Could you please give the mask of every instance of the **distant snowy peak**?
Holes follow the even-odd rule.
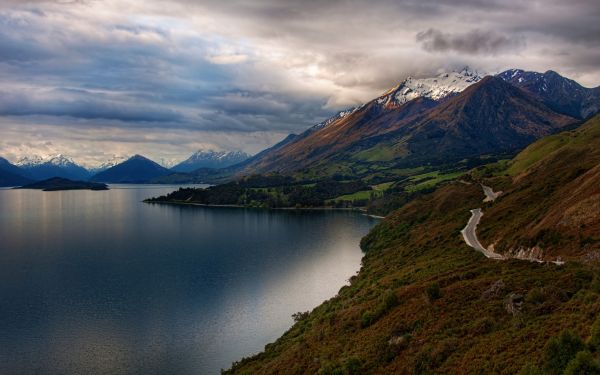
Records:
[[[357,106],[359,107],[350,108],[339,112],[335,115],[322,122],[315,125],[308,129],[308,132],[310,132],[318,130],[326,127],[336,121],[346,117],[362,107],[363,106]]]
[[[171,169],[178,172],[190,172],[200,168],[224,168],[241,162],[249,158],[251,155],[239,150],[234,151],[198,150],[187,159],[176,165]]]
[[[581,85],[575,81],[565,77],[554,71],[550,70],[542,73],[517,69],[511,69],[498,74],[497,76],[513,85],[518,87],[541,99],[545,104],[555,111],[564,114],[577,118],[582,120],[599,112],[600,110],[600,87],[592,88],[588,88]]]
[[[56,166],[63,167],[74,165],[76,165],[76,163],[69,157],[62,154],[60,154],[51,157],[44,163]]]
[[[210,159],[213,160],[222,160],[230,158],[247,158],[251,156],[242,151],[225,151],[203,150],[198,150],[193,154],[186,160],[193,161]]]
[[[585,88],[576,82],[567,78],[563,77],[554,71],[550,70],[543,73],[531,71],[527,71],[520,69],[511,69],[500,73],[497,76],[510,83],[521,86],[535,87],[537,91],[548,91],[550,87],[560,85],[562,89],[568,89],[580,91],[587,90]]]
[[[109,159],[99,165],[96,166],[90,169],[91,172],[96,173],[106,170],[125,161],[131,157],[129,156],[114,155]]]
[[[376,99],[377,103],[387,108],[394,108],[414,99],[421,97],[425,97],[435,100],[439,100],[449,95],[459,93],[471,85],[480,81],[485,75],[466,67],[463,70],[440,74],[435,77],[418,79],[409,77],[397,86],[389,90],[380,97]]]
[[[45,161],[42,157],[35,155],[31,156],[25,156],[20,158],[15,164],[16,165],[22,167],[31,167],[36,166],[41,164]]]
[[[30,156],[26,156],[19,159],[15,164],[21,167],[25,167],[25,168],[38,166],[41,165],[50,165],[60,167],[66,167],[74,165],[77,165],[71,158],[62,154],[59,154],[45,158],[37,155]]]

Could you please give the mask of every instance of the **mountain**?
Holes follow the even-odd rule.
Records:
[[[140,155],[135,155],[130,158],[93,176],[91,179],[92,181],[109,183],[146,183],[156,178],[170,174],[172,172],[153,161]]]
[[[282,146],[261,154],[242,167],[240,175],[275,172],[282,173],[301,173],[311,176],[325,176],[329,175],[366,173],[394,168],[416,167],[427,163],[436,164],[448,163],[485,154],[502,154],[517,151],[536,139],[576,122],[574,118],[555,112],[531,94],[510,84],[499,78],[489,76],[481,80],[475,75],[463,76],[465,80],[453,86],[428,87],[422,91],[426,94],[404,102],[405,95],[398,97],[398,93],[404,93],[403,85],[335,120],[324,126],[309,129]],[[465,90],[457,94],[458,89],[466,86]]]
[[[90,168],[90,172],[92,176],[108,169],[127,160],[130,157],[126,156],[117,156],[115,155],[110,159],[95,167],[94,168]]]
[[[383,95],[376,99],[377,104],[381,105],[388,109],[397,108],[410,101],[417,98],[429,98],[435,100],[440,100],[444,98],[461,92],[469,86],[482,80],[485,76],[466,67],[459,72],[442,73],[435,77],[418,79],[410,77],[405,80],[397,86],[389,90]]]
[[[18,175],[22,175],[25,173],[22,169],[8,161],[7,159],[0,157],[0,170],[12,173]]]
[[[32,180],[25,175],[25,171],[14,165],[4,158],[0,157],[0,187],[14,186],[18,186],[32,182]]]
[[[266,345],[263,352],[236,362],[224,374],[569,374],[598,373],[600,354],[593,343],[600,342],[600,321],[597,302],[600,296],[600,118],[596,116],[583,126],[538,140],[511,160],[472,170],[472,179],[450,183],[401,207],[377,224],[360,243],[365,252],[359,272],[332,298],[310,311],[294,314],[294,325],[275,341]],[[489,259],[466,244],[460,233],[472,215],[470,209],[483,208],[484,215],[476,231],[486,246],[493,245],[509,259]],[[518,260],[519,248],[535,248],[542,257],[539,261]],[[503,192],[494,202],[485,202],[480,182]],[[589,371],[576,369],[582,354],[586,354]],[[542,261],[561,256],[567,263],[560,265]]]
[[[76,180],[85,180],[89,178],[90,174],[88,170],[77,164],[70,158],[61,154],[44,159],[38,156],[21,158],[17,163],[17,164],[27,175],[36,180],[42,180],[54,177],[59,177]]]
[[[585,88],[573,80],[563,77],[554,71],[550,70],[543,73],[534,72],[517,69],[511,69],[497,75],[504,80],[532,94],[540,99],[549,107],[556,111],[576,118],[583,119],[587,118],[600,111],[600,86],[595,88]]]
[[[193,154],[187,159],[171,168],[171,170],[178,172],[190,172],[202,168],[225,168],[244,161],[251,156],[241,151],[224,151],[200,150]]]

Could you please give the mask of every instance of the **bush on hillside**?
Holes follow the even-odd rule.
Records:
[[[592,326],[591,331],[591,336],[589,342],[590,349],[597,352],[600,351],[600,315],[596,320]]]
[[[568,364],[576,355],[580,351],[584,350],[584,343],[578,335],[570,331],[563,331],[560,335],[549,340],[545,348],[544,355],[545,369],[548,374],[561,374]]]
[[[427,296],[430,301],[433,301],[438,299],[441,298],[441,289],[439,284],[440,283],[434,282],[427,287],[426,292]]]
[[[564,375],[600,375],[600,363],[594,359],[589,351],[582,351],[577,354],[575,358],[569,362],[563,374]]]

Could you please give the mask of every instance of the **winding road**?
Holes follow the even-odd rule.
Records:
[[[480,252],[488,258],[498,260],[506,260],[507,258],[500,254],[496,253],[488,248],[485,248],[479,241],[476,234],[476,230],[483,214],[481,208],[471,209],[472,215],[464,229],[461,232],[464,240],[467,245]],[[501,191],[495,192],[489,187],[481,184],[481,186],[485,195],[483,202],[492,202],[499,197],[502,193]],[[536,259],[526,259],[528,260],[543,263],[549,262],[560,266],[566,263],[559,258],[554,261],[547,261]],[[515,259],[523,259],[518,257]]]
[[[491,187],[486,186],[482,184],[481,185],[481,186],[483,190],[486,197],[483,201],[484,202],[492,202],[502,194],[502,191],[494,192]]]
[[[478,251],[482,252],[487,258],[494,259],[504,259],[503,256],[487,249],[480,243],[477,237],[476,232],[477,225],[478,225],[483,214],[480,208],[471,210],[472,215],[468,222],[466,226],[461,232],[465,241],[467,245],[473,248]]]
[[[481,218],[483,215],[481,208],[477,208],[470,211],[472,215],[464,229],[461,232],[467,245],[484,254],[487,258],[500,260],[505,259],[503,256],[484,247],[479,241],[476,234],[476,230]],[[495,192],[489,187],[482,184],[483,191],[486,196],[484,202],[494,201],[502,192]]]

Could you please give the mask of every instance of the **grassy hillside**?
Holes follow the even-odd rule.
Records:
[[[600,339],[600,269],[599,258],[594,257],[595,240],[575,241],[574,245],[560,240],[552,245],[565,256],[573,255],[564,266],[511,259],[504,261],[489,260],[464,244],[460,232],[470,216],[469,209],[482,207],[485,213],[481,233],[486,240],[514,233],[513,241],[530,234],[530,229],[551,227],[566,239],[573,234],[573,226],[560,224],[565,218],[551,213],[567,212],[584,233],[598,224],[596,213],[586,208],[595,206],[599,162],[596,158],[598,117],[574,133],[560,134],[573,140],[561,143],[544,139],[546,150],[539,158],[539,144],[534,144],[511,163],[503,163],[488,170],[503,172],[487,181],[507,189],[505,195],[496,202],[486,205],[482,204],[483,194],[478,184],[448,183],[433,193],[416,199],[390,215],[371,231],[361,242],[366,252],[361,271],[334,297],[307,314],[296,315],[297,323],[277,341],[266,346],[264,352],[234,364],[228,374],[428,374],[514,374],[524,369],[533,373],[561,374],[564,366],[579,352],[568,373],[581,373],[576,367],[584,363],[597,367],[598,350],[592,343]],[[510,178],[506,168],[521,168]],[[555,237],[551,233],[537,238],[544,241]],[[597,333],[592,335],[594,321]]]
[[[490,179],[491,184],[495,183],[504,193],[497,201],[487,209],[480,228],[480,234],[486,244],[494,244],[498,251],[514,254],[520,251],[541,258],[600,257],[600,115],[575,130],[561,133],[541,140],[533,144],[516,156],[512,162],[507,164],[505,171],[510,177]]]

